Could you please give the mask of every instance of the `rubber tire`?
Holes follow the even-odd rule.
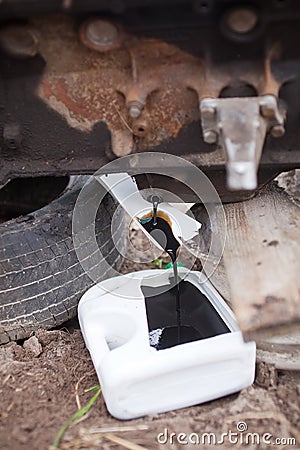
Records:
[[[93,285],[92,280],[86,275],[77,258],[72,241],[72,213],[78,194],[88,177],[78,177],[71,187],[67,189],[63,195],[48,205],[26,216],[0,224],[0,343],[26,338],[39,328],[49,329],[59,325],[75,316],[79,299],[88,288]],[[112,216],[116,209],[116,205],[111,196],[107,195],[98,210],[95,229],[98,243],[107,262],[116,270],[120,268],[123,259],[110,237],[110,225]],[[118,231],[119,247],[121,249],[123,240],[122,225],[122,216],[119,220],[120,226]],[[103,279],[109,277],[114,270],[108,269],[103,275]],[[121,207],[118,214],[122,214]]]

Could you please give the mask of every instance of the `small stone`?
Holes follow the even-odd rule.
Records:
[[[256,368],[256,377],[255,381],[258,386],[266,388],[275,387],[277,386],[278,382],[278,374],[275,365],[266,363],[262,361],[257,363]]]
[[[25,350],[31,353],[34,357],[38,357],[42,352],[43,351],[42,346],[36,336],[33,336],[24,342],[23,346],[24,350]]]

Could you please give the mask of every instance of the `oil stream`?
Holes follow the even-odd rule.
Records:
[[[140,221],[148,233],[152,235],[152,236],[165,251],[167,252],[171,259],[173,268],[174,280],[176,291],[176,304],[177,326],[177,343],[180,344],[182,340],[181,337],[181,329],[182,325],[181,320],[180,287],[179,283],[177,265],[176,256],[177,258],[177,251],[179,247],[179,243],[173,235],[171,227],[168,222],[164,218],[157,216],[157,207],[154,206],[153,216],[145,219],[141,219]]]
[[[176,301],[175,305],[176,315],[176,323],[177,321],[176,330],[173,326],[163,329],[161,338],[159,342],[161,347],[162,342],[173,345],[178,345],[191,339],[192,337],[187,329],[188,327],[182,327],[181,308],[180,286],[177,266],[177,251],[180,245],[176,238],[174,237],[171,226],[169,217],[165,214],[157,212],[159,201],[159,197],[153,195],[152,199],[153,207],[153,214],[148,217],[141,219],[141,223],[147,231],[169,255],[172,262],[174,278],[174,288],[176,291]],[[183,336],[182,334],[186,334],[187,331],[189,336]]]
[[[185,281],[179,281],[177,262],[177,252],[180,245],[173,233],[170,218],[164,213],[158,210],[159,198],[153,195],[152,199],[153,207],[153,211],[139,219],[140,222],[146,230],[170,256],[172,262],[174,278],[174,286],[166,292],[161,293],[161,290],[154,287],[141,286],[145,299],[150,341],[150,345],[160,350],[177,345],[202,339],[220,334],[229,332],[228,328],[213,307],[207,298],[194,286],[190,283]],[[183,316],[185,324],[183,324]]]

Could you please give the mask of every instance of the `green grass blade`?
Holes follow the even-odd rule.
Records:
[[[84,389],[84,393],[86,393],[100,389],[99,385],[95,385],[95,386],[89,388],[85,390]]]
[[[90,409],[97,399],[100,394],[101,394],[101,390],[100,386],[93,386],[93,387],[87,390],[86,392],[91,391],[98,389],[97,391],[85,406],[75,413],[64,426],[60,429],[55,438],[52,445],[53,448],[58,448],[60,441],[64,434],[72,423],[79,419],[89,412]]]

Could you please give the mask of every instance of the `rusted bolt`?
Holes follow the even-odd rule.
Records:
[[[271,128],[271,133],[272,137],[277,138],[282,137],[285,133],[285,129],[283,125],[276,125]]]
[[[131,118],[135,119],[139,117],[142,111],[144,106],[140,101],[134,100],[129,102],[128,102],[127,106],[129,114]]]
[[[276,109],[274,104],[270,103],[265,103],[267,104],[263,104],[260,106],[260,110],[263,117],[269,117],[267,118],[274,117],[275,113],[276,113]]]
[[[210,120],[214,118],[216,111],[216,110],[213,106],[209,106],[207,105],[201,108],[201,116],[207,120]]]
[[[216,143],[218,138],[218,134],[213,130],[206,130],[204,133],[204,141],[211,144],[214,143]]]
[[[98,46],[105,46],[114,44],[118,38],[118,31],[114,25],[109,22],[98,19],[93,21],[88,24],[86,31],[86,35],[89,40],[94,44]]]
[[[99,19],[92,19],[83,23],[80,30],[80,36],[83,43],[90,48],[96,50],[105,52],[116,48],[120,46],[121,40],[121,35],[120,31],[117,26],[110,22],[105,20]]]
[[[244,34],[250,32],[256,25],[258,21],[258,17],[255,11],[251,9],[247,8],[240,8],[234,10],[229,13],[226,19],[226,23],[230,30],[236,33],[240,34]]]
[[[32,30],[25,26],[17,25],[8,26],[0,30],[0,46],[9,54],[17,58],[27,58],[34,57],[38,52],[38,40],[36,36]]]
[[[143,137],[148,133],[149,129],[149,127],[148,120],[144,117],[145,118],[140,118],[134,121],[132,125],[132,128],[133,134],[139,137]]]

